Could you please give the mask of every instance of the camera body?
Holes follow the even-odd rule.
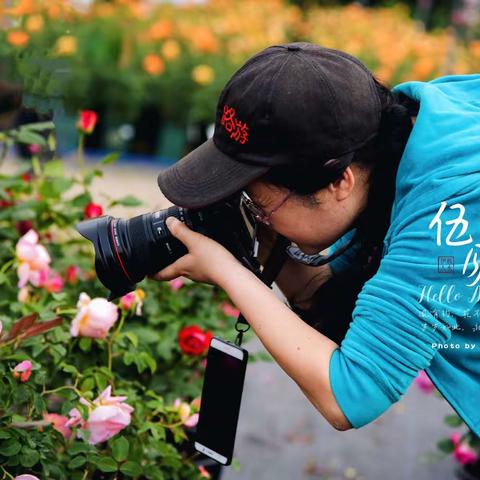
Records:
[[[76,227],[78,232],[93,243],[95,250],[95,268],[99,279],[105,287],[110,290],[109,300],[115,299],[135,289],[137,283],[171,264],[188,252],[187,248],[179,240],[172,236],[164,220],[170,216],[176,217],[190,228],[215,240],[224,246],[245,266],[258,275],[260,267],[255,255],[251,229],[254,222],[246,217],[240,206],[240,197],[237,195],[219,203],[195,210],[174,206],[165,209],[136,216],[130,219],[115,218],[108,215],[80,222]]]

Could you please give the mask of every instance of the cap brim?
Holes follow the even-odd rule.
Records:
[[[250,182],[267,172],[271,167],[246,164],[236,161],[217,148],[211,137],[194,150],[171,166],[160,172],[157,180],[161,191],[169,201],[178,206],[186,208],[201,208],[227,198],[243,188]]]

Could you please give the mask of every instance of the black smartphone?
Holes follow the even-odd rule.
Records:
[[[237,426],[241,403],[244,381],[248,359],[248,351],[232,343],[213,336],[207,356],[207,362],[204,377],[198,423],[195,438],[195,449],[224,465],[229,465],[232,460]]]

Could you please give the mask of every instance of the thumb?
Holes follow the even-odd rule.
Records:
[[[175,217],[171,216],[166,219],[165,223],[168,229],[173,236],[182,242],[185,246],[189,247],[189,245],[196,233],[190,229],[182,222]]]

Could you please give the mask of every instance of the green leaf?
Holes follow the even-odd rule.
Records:
[[[128,456],[129,452],[129,442],[125,437],[121,436],[113,440],[111,445],[113,458],[118,462],[122,462],[126,460]]]
[[[21,128],[16,135],[16,140],[20,143],[40,145],[42,146],[46,145],[46,141],[44,137],[37,133],[28,130],[24,128]]]
[[[442,439],[437,442],[437,448],[443,452],[448,453],[452,453],[454,450],[454,444],[452,440],[450,439]]]
[[[91,348],[92,342],[93,341],[89,338],[81,338],[79,342],[79,346],[81,350],[85,352],[89,352]]]
[[[114,162],[118,160],[120,156],[120,153],[118,152],[112,152],[104,157],[101,162],[102,165],[106,165]]]
[[[96,464],[99,469],[104,472],[113,472],[117,471],[117,464],[112,458],[108,457],[101,457]]]
[[[75,455],[79,453],[83,453],[88,452],[90,448],[88,444],[80,442],[76,442],[78,443],[74,443],[68,450],[69,455]]]
[[[21,444],[15,440],[13,439],[3,443],[0,446],[0,451],[3,456],[12,456],[16,455],[20,452],[21,448]]]
[[[138,347],[138,337],[134,332],[128,331],[130,332],[125,332],[124,334],[131,342],[135,347]]]
[[[444,423],[452,427],[458,427],[462,425],[463,423],[462,419],[456,414],[452,414],[444,417]]]
[[[10,432],[6,430],[0,430],[0,439],[4,439],[11,438],[12,436],[11,432]]]
[[[123,473],[128,476],[133,477],[139,476],[142,472],[142,468],[138,463],[131,461],[129,461],[121,465],[120,470]]]
[[[55,127],[54,123],[50,121],[47,121],[43,122],[39,122],[28,124],[26,124],[22,125],[22,129],[26,129],[32,131],[41,131],[49,129],[54,129]]]
[[[81,455],[80,456],[74,457],[68,464],[68,468],[73,470],[85,464],[86,460],[86,457]]]
[[[44,163],[44,172],[46,176],[55,177],[59,177],[64,176],[65,172],[64,171],[64,165],[62,161],[58,159],[55,159]]]
[[[40,460],[40,456],[38,452],[32,449],[27,447],[23,447],[20,457],[20,462],[22,466],[29,468],[33,466]]]
[[[129,207],[141,206],[143,203],[142,201],[131,195],[129,195],[111,202],[110,207],[118,205]]]
[[[77,376],[81,376],[80,372],[79,372],[75,366],[67,364],[63,364],[62,366],[62,370],[68,373],[70,373]]]

